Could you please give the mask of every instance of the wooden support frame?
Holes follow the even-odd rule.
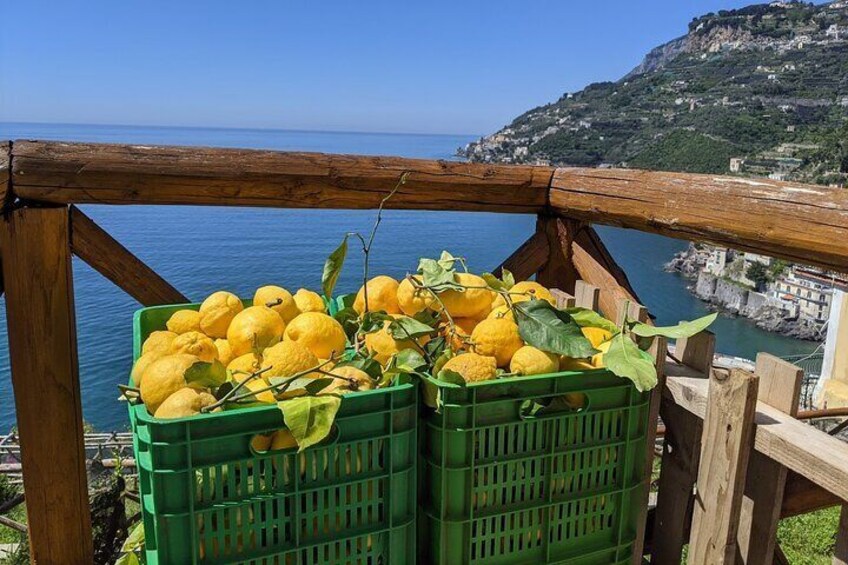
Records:
[[[754,424],[758,380],[755,375],[741,370],[723,371],[715,370],[710,379],[710,391],[704,422],[704,429],[697,483],[696,502],[694,507],[688,557],[692,563],[735,564],[737,550],[736,539]]]
[[[743,498],[737,537],[740,562],[749,565],[771,565],[774,560],[777,527],[780,515],[788,469],[755,451],[750,456],[747,481]],[[755,373],[759,379],[758,400],[795,417],[798,411],[798,403],[803,377],[803,370],[772,355],[761,353],[757,356]]]
[[[3,270],[6,283],[9,347],[20,439],[23,446],[22,455],[31,554],[34,563],[91,563],[93,559],[92,539],[84,451],[70,249],[70,215],[67,207],[53,208],[21,208],[8,213],[0,228],[0,241],[4,254]]]
[[[580,225],[575,222],[556,217],[540,215],[537,220],[537,233],[545,234],[548,244],[548,255],[547,260],[537,274],[536,279],[541,285],[550,288],[556,288],[573,295],[578,274],[573,259],[573,238]]]
[[[71,235],[71,245],[73,253],[142,304],[148,306],[190,302],[185,296],[113,238],[78,208],[73,205],[70,209]]]
[[[549,247],[547,235],[541,231],[537,231],[526,241],[501,264],[492,273],[501,278],[504,268],[513,273],[516,281],[527,280],[545,266],[548,261],[549,253]]]

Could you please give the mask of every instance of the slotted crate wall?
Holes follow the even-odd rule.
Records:
[[[631,503],[644,487],[646,421],[650,394],[638,392],[631,383],[604,370],[501,379],[459,387],[430,378],[426,382],[431,397],[438,389],[443,404],[439,412],[423,407],[421,435],[421,526],[420,549],[424,562],[447,565],[474,564],[564,563],[585,564],[630,563],[639,506]],[[555,400],[551,408],[534,416],[526,415],[530,402]],[[571,409],[561,400],[571,394],[572,406],[579,397],[585,400],[583,409]]]
[[[146,558],[149,565],[235,563],[317,565],[411,563],[415,561],[416,531],[417,386],[405,383],[394,387],[348,395],[343,399],[333,431],[325,442],[298,454],[292,449],[257,454],[249,445],[254,435],[284,428],[282,414],[276,406],[255,407],[172,420],[155,420],[142,405],[130,406],[146,540]],[[186,305],[144,308],[135,315],[134,350],[137,359],[144,339],[154,330],[163,329],[170,314]]]

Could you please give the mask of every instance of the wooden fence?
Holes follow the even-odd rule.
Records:
[[[616,317],[622,298],[638,303],[638,296],[590,224],[616,225],[689,240],[705,241],[844,272],[848,271],[848,191],[767,180],[657,172],[475,164],[427,160],[226,149],[19,141],[0,143],[0,203],[3,209],[0,243],[12,372],[33,561],[48,563],[90,563],[92,554],[75,328],[71,255],[78,256],[145,306],[185,301],[184,296],[76,208],[76,203],[253,206],[299,208],[376,208],[405,172],[408,180],[388,203],[389,208],[537,214],[537,231],[501,265],[522,279],[535,275],[543,284],[596,300],[605,316]],[[793,418],[798,372],[764,356],[754,373],[713,371],[711,335],[704,333],[678,344],[673,358],[658,357],[667,375],[653,397],[654,414],[661,412],[666,431],[657,507],[645,515],[653,533],[647,540],[653,563],[676,563],[684,542],[691,541],[689,563],[770,562],[777,518],[848,502],[848,445]],[[837,551],[845,563],[847,515],[844,511]],[[637,543],[633,563],[642,560],[642,545]]]

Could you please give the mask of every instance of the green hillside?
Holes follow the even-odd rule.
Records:
[[[754,6],[702,16],[690,22],[688,34],[652,51],[641,65],[620,81],[591,84],[582,91],[566,94],[553,103],[533,109],[516,118],[509,126],[460,150],[470,160],[588,166],[624,166],[727,174],[731,158],[742,159],[739,173],[841,185],[848,181],[848,1],[817,5],[792,2]]]

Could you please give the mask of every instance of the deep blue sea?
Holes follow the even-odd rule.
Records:
[[[258,286],[275,283],[293,290],[303,286],[318,290],[324,260],[348,231],[369,232],[374,220],[374,211],[286,210],[251,208],[84,205],[84,211],[123,244],[195,302],[222,288],[249,298]],[[451,159],[456,149],[476,136],[387,134],[369,133],[0,123],[0,139],[43,139],[102,142],[236,147]],[[514,215],[386,210],[372,251],[371,272],[399,277],[416,267],[418,257],[438,255],[443,248],[466,257],[473,271],[493,269],[534,231],[535,217]],[[131,365],[132,314],[140,305],[75,257],[74,273],[81,384],[85,420],[103,431],[128,427],[126,407],[117,401],[117,384],[126,382]],[[633,231],[602,227],[598,230],[618,262],[622,265],[643,301],[662,325],[707,314],[705,306],[687,291],[685,279],[662,271],[662,264],[687,244],[681,241]],[[810,352],[814,345],[763,332],[746,320],[722,316],[715,324],[719,351],[752,359],[759,350],[781,355]],[[10,378],[4,302],[0,309],[0,434],[14,425],[14,405]],[[338,289],[353,292],[361,275],[361,258],[352,246]]]

